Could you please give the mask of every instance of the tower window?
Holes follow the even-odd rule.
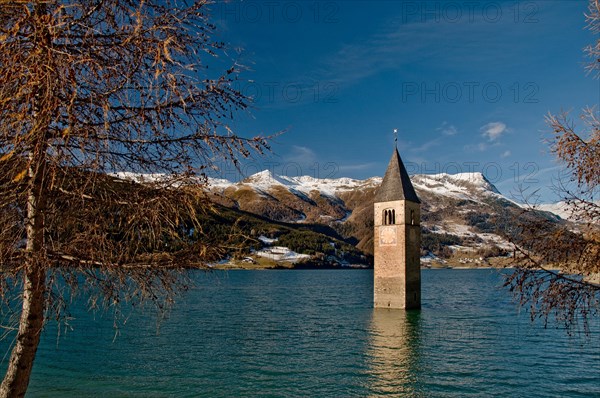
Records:
[[[392,225],[396,223],[395,216],[395,210],[393,209],[385,209],[383,213],[383,225]]]
[[[415,223],[414,210],[412,210],[410,211],[411,225],[415,225]]]

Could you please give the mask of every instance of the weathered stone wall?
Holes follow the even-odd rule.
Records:
[[[374,259],[374,304],[376,308],[420,308],[421,295],[420,264],[420,205],[415,203],[402,200],[389,202],[375,203],[374,213],[375,219]],[[395,210],[395,225],[384,225],[384,210]]]

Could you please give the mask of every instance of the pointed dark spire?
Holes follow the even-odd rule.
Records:
[[[421,203],[414,189],[409,176],[401,159],[397,148],[395,148],[381,185],[377,191],[375,201],[378,202],[384,202],[400,200],[405,200],[417,203]]]

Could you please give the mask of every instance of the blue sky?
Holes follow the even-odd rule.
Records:
[[[237,87],[255,100],[251,113],[238,115],[232,125],[236,131],[245,135],[285,133],[273,140],[273,154],[245,162],[241,172],[246,175],[269,168],[277,174],[364,178],[383,174],[394,144],[393,129],[399,129],[398,146],[409,173],[421,173],[482,171],[505,195],[516,191],[519,185],[539,190],[543,201],[554,200],[549,185],[560,169],[543,141],[551,136],[543,117],[549,113],[568,109],[576,120],[582,107],[600,103],[600,82],[585,74],[583,48],[595,39],[585,27],[586,0],[545,1],[251,1],[222,2],[214,3],[212,13],[218,27],[218,37],[229,44],[232,59],[246,66]],[[239,180],[239,173],[224,166],[220,177]]]

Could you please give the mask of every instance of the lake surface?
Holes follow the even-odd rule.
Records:
[[[419,312],[372,309],[372,270],[302,271],[241,271],[197,273],[197,287],[182,297],[167,318],[159,323],[152,311],[134,312],[116,337],[112,318],[73,308],[72,330],[62,330],[59,336],[55,325],[50,324],[43,336],[34,369],[28,397],[61,397],[103,396],[110,397],[346,397],[389,396],[457,397],[471,396],[600,397],[600,320],[594,319],[592,337],[570,336],[552,324],[546,329],[538,322],[531,325],[528,314],[518,312],[507,291],[500,288],[503,279],[495,270],[423,270],[423,309]]]

